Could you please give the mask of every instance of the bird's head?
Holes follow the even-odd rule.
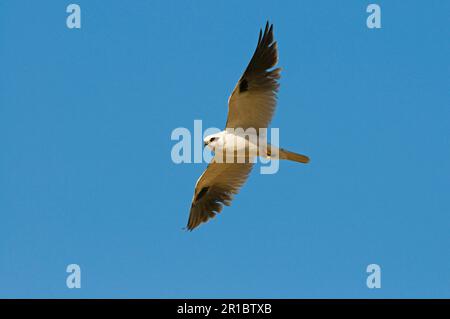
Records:
[[[207,145],[213,152],[218,146],[222,146],[222,136],[219,132],[219,134],[213,134],[209,135],[204,138],[204,144],[205,148]]]

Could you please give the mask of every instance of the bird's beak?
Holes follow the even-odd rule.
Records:
[[[205,148],[208,144],[205,140],[204,142],[204,146]]]

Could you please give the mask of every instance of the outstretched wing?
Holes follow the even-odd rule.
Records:
[[[280,77],[281,68],[271,69],[278,63],[278,55],[277,44],[274,40],[273,31],[273,26],[267,22],[264,33],[260,29],[258,44],[253,56],[243,75],[242,75],[228,101],[228,115],[226,128],[243,128],[241,129],[254,128],[257,130],[260,128],[267,128],[272,118],[275,109],[278,89],[279,87],[278,80]]]
[[[202,223],[207,221],[221,211],[224,205],[229,206],[234,195],[238,193],[241,187],[247,179],[253,165],[252,163],[218,163],[213,160],[197,181],[190,211],[190,214],[187,226],[187,230],[192,230]]]

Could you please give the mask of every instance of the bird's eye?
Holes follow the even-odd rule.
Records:
[[[210,140],[210,142],[212,142],[216,140],[218,138],[216,137],[212,137]]]

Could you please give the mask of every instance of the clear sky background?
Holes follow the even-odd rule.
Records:
[[[366,28],[366,1],[73,1],[81,6],[82,29],[73,31],[66,27],[68,1],[30,1],[2,0],[0,10],[0,297],[158,297],[162,298],[241,297],[297,298],[302,297],[450,297],[450,1],[376,1],[382,8],[382,29],[376,30]],[[231,206],[225,208],[219,216],[191,233],[181,230],[186,225],[195,182],[207,164],[174,164],[171,160],[171,131],[178,127],[193,128],[194,119],[202,119],[204,127],[223,127],[227,116],[227,98],[254,52],[259,30],[269,18],[274,24],[283,71],[277,111],[271,126],[280,128],[281,145],[312,157],[309,165],[283,162],[277,175],[260,175],[258,166]],[[82,266],[82,289],[66,288],[66,265],[74,263]],[[366,266],[374,262],[382,267],[381,289],[366,288]]]

